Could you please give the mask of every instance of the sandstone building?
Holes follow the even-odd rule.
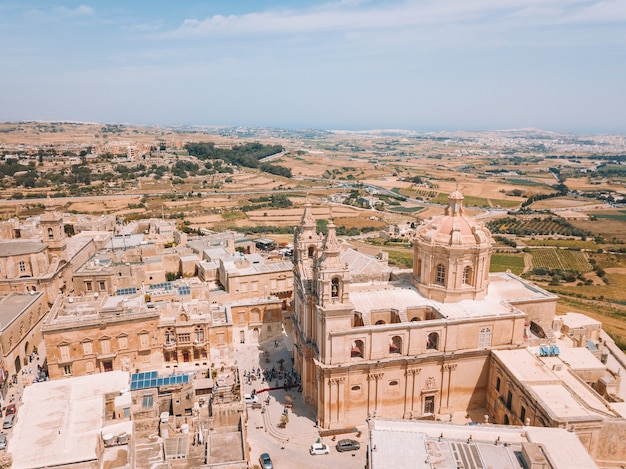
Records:
[[[334,431],[347,430],[372,419],[441,419],[458,412],[476,411],[493,423],[565,428],[576,433],[586,450],[598,461],[616,463],[626,456],[605,438],[612,432],[624,436],[626,411],[616,389],[620,366],[609,369],[589,351],[597,347],[600,332],[596,325],[554,316],[558,297],[508,272],[489,273],[492,238],[488,230],[464,213],[462,193],[452,192],[445,213],[416,228],[412,272],[391,272],[383,258],[373,258],[346,247],[338,240],[332,220],[324,237],[318,233],[309,205],[294,236],[294,363],[302,378],[304,399],[315,407],[320,427]],[[585,348],[570,354],[567,366],[558,360],[558,343]],[[568,410],[549,396],[549,386],[569,403]],[[624,355],[614,346],[616,357]]]

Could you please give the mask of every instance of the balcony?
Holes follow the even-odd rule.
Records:
[[[193,343],[193,347],[196,348],[201,349],[205,348],[206,345],[206,341],[202,340],[194,340]]]
[[[168,341],[170,342],[165,342],[163,345],[164,350],[168,351],[172,351],[176,349],[176,342],[174,341]]]

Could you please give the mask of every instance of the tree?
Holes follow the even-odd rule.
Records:
[[[166,281],[170,282],[175,280],[181,278],[182,276],[181,272],[166,272],[165,276],[166,280]]]

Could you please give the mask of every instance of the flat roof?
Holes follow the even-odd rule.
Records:
[[[541,402],[541,406],[558,419],[595,419],[618,416],[608,410],[606,401],[596,393],[577,377],[564,361],[557,356],[545,357],[536,357],[528,348],[518,350],[497,350],[491,351],[536,400]]]
[[[540,299],[545,299],[556,300],[558,296],[543,289],[509,272],[489,273],[489,287],[488,296],[497,298],[509,302],[536,301]]]
[[[561,347],[560,350],[559,358],[573,370],[595,370],[597,371],[606,370],[606,366],[586,347]]]
[[[564,429],[491,425],[464,426],[446,423],[419,421],[376,420],[370,421],[371,435],[371,460],[373,469],[394,467],[401,468],[409,467],[419,469],[457,469],[461,467],[468,469],[482,469],[489,467],[504,469],[517,469],[522,466],[519,459],[523,444],[534,443],[541,445],[542,451],[548,454],[554,469],[598,469],[596,465],[574,433],[570,433]]]
[[[113,237],[106,247],[110,249],[119,249],[133,247],[141,245],[144,240],[144,234],[128,234],[124,235],[117,235]]]
[[[563,315],[556,316],[555,319],[563,319],[563,324],[570,328],[578,328],[586,326],[594,326],[601,327],[601,322],[583,314],[579,313],[569,312]]]
[[[121,371],[114,371],[86,376],[36,383],[25,388],[23,394],[23,400],[8,449],[13,459],[13,467],[24,469],[31,469],[73,464],[98,459],[98,448],[104,421],[103,411],[104,405],[103,400],[106,393],[117,392],[129,386],[129,373]]]
[[[361,284],[351,284],[350,299],[357,311],[368,315],[371,311],[388,309],[392,307],[399,310],[406,310],[407,308],[430,307],[437,311],[447,319],[490,316],[508,315],[516,313],[513,309],[491,295],[483,300],[465,300],[449,303],[443,303],[425,298],[415,286],[402,282],[384,282],[378,283],[373,282]]]

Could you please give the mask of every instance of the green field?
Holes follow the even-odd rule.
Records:
[[[389,206],[388,211],[392,212],[407,213],[417,213],[422,211],[426,208],[422,206],[419,207],[390,207]]]
[[[490,272],[504,272],[508,270],[517,275],[519,275],[523,272],[524,266],[524,254],[511,254],[493,253],[491,257]]]
[[[626,221],[626,210],[619,210],[618,213],[599,213],[591,212],[590,214],[599,219],[610,219],[622,221]]]
[[[401,250],[383,249],[388,253],[389,257],[389,265],[393,265],[397,266],[401,268],[409,268],[413,267],[413,250]]]
[[[522,202],[522,201],[511,200],[497,199],[488,199],[492,204],[494,207],[507,208],[512,208],[520,206]]]
[[[549,188],[549,186],[543,183],[541,183],[534,181],[526,179],[509,178],[505,178],[506,182],[512,184],[526,186],[540,186],[544,187]]]
[[[468,206],[488,208],[490,207],[511,208],[519,206],[521,201],[498,199],[492,199],[470,196],[464,196],[463,205]],[[449,194],[445,193],[439,193],[430,201],[434,203],[444,204],[444,205],[448,203],[448,198]]]
[[[591,232],[577,228],[564,219],[553,216],[547,217],[535,217],[531,218],[513,217],[508,217],[490,221],[486,224],[492,233],[496,234],[500,233],[513,234],[520,236],[532,236],[537,235],[552,236],[556,235],[581,237],[586,236],[592,236]]]
[[[552,248],[544,249],[531,249],[533,269],[562,270],[583,273],[592,270],[592,266],[583,252]]]
[[[488,199],[479,197],[469,196],[464,196],[463,205],[467,206],[488,207],[490,206]],[[430,201],[434,203],[444,204],[448,204],[449,200],[448,199],[449,194],[440,192]]]

